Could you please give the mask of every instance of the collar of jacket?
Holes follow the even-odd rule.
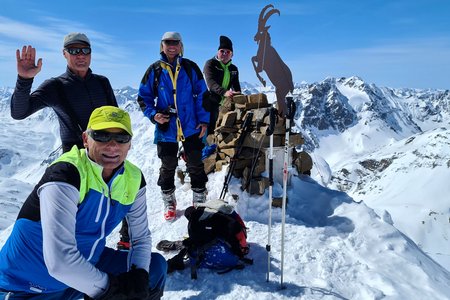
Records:
[[[68,73],[68,77],[78,80],[87,80],[91,78],[92,74],[92,70],[89,68],[88,70],[85,78],[82,78],[77,75],[71,71],[69,67],[67,65],[66,70],[67,75]]]
[[[90,164],[93,171],[93,172],[98,179],[103,181],[104,182],[109,186],[116,176],[118,174],[123,171],[124,166],[124,162],[119,166],[115,169],[113,171],[111,179],[107,182],[104,180],[102,174],[103,170],[103,166],[100,165],[94,161],[89,157],[89,154],[88,149],[85,149],[86,158],[89,163]]]
[[[169,65],[173,68],[175,68],[177,64],[177,60],[178,62],[179,60],[180,66],[183,58],[181,54],[178,55],[172,63],[169,62],[167,56],[162,52],[161,51],[161,56],[160,60],[168,65]]]
[[[214,60],[215,58],[222,66],[222,64],[227,66],[231,65],[232,61],[232,59],[230,59],[228,63],[225,64],[223,63],[222,62],[217,56],[214,56]]]

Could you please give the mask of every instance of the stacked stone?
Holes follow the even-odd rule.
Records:
[[[232,98],[226,98],[220,109],[215,131],[207,137],[208,144],[217,144],[217,151],[204,160],[206,174],[208,174],[214,171],[220,171],[224,165],[228,164],[235,158],[235,167],[232,175],[237,178],[241,178],[242,188],[253,194],[263,194],[265,189],[268,185],[268,178],[260,176],[266,169],[266,164],[265,149],[269,148],[269,138],[266,134],[270,122],[269,115],[269,108],[272,106],[268,102],[265,94],[254,94],[250,95],[237,95]],[[278,116],[273,135],[273,147],[284,147],[285,137],[285,120]],[[238,142],[239,138],[243,133],[241,128],[246,116],[249,112],[253,113],[250,127],[246,134],[239,157],[235,157],[239,147]],[[297,133],[290,133],[289,140],[289,150],[293,155],[296,146],[304,143],[302,136]]]

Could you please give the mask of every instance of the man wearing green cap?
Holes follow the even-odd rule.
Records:
[[[148,226],[146,200],[146,183],[141,170],[125,159],[131,146],[132,132],[130,117],[126,111],[112,106],[104,106],[94,110],[90,117],[86,130],[82,135],[85,150],[74,147],[50,165],[21,208],[11,234],[0,252],[0,299],[78,299],[83,296],[87,299],[160,299],[163,293],[167,269],[166,260],[159,254],[151,252],[151,236]],[[128,221],[132,246],[131,251],[120,251],[106,247],[106,238],[125,216]]]
[[[75,145],[82,149],[83,145],[82,133],[86,128],[90,115],[95,108],[106,105],[118,106],[113,90],[107,78],[101,75],[92,73],[90,67],[92,56],[91,41],[84,33],[72,32],[64,36],[62,53],[67,62],[66,72],[59,76],[45,81],[31,94],[32,83],[42,67],[42,59],[36,60],[36,49],[31,46],[23,46],[22,51],[16,50],[18,76],[15,90],[11,98],[11,116],[15,119],[21,120],[46,107],[51,107],[55,112],[59,120],[60,128],[60,135],[63,152],[67,152]],[[129,249],[129,238],[125,221],[118,246],[121,249]]]

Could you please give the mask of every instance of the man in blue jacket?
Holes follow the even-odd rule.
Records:
[[[161,299],[164,288],[167,268],[166,260],[159,254],[151,252],[151,235],[148,227],[146,197],[146,184],[141,170],[128,161],[126,157],[131,145],[132,132],[130,118],[127,112],[112,106],[104,106],[94,110],[89,120],[86,131],[82,135],[85,150],[75,146],[50,165],[39,182],[23,204],[10,236],[0,252],[0,299],[32,299],[36,300],[63,299],[93,299]],[[128,222],[132,247],[129,251],[114,250],[105,246],[106,238],[125,216]]]
[[[178,142],[182,142],[187,161],[187,170],[190,176],[193,193],[193,204],[206,201],[206,186],[207,178],[201,158],[203,146],[202,138],[205,134],[209,123],[209,113],[204,110],[202,103],[203,94],[207,89],[201,70],[195,63],[183,57],[183,45],[181,35],[177,32],[165,32],[161,40],[160,51],[161,56],[160,60],[150,66],[143,77],[139,89],[138,102],[145,116],[147,116],[155,126],[155,142],[157,146],[158,156],[161,161],[161,166],[158,184],[161,188],[162,196],[165,205],[164,218],[169,221],[176,219],[176,204],[174,178],[177,165]]]

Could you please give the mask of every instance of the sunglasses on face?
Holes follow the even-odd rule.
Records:
[[[180,44],[180,41],[178,40],[164,40],[164,44],[168,46],[176,46]]]
[[[222,54],[227,55],[231,53],[231,52],[232,51],[228,50],[221,49],[220,52]]]
[[[117,143],[124,144],[130,142],[132,137],[127,133],[123,132],[119,133],[114,133],[106,131],[98,130],[90,130],[89,129],[88,134],[94,141],[102,143],[106,143],[111,141],[112,140],[116,141]]]
[[[83,48],[65,48],[65,52],[66,51],[71,55],[78,55],[80,54],[87,55],[91,54],[91,48],[89,47],[85,47]]]

